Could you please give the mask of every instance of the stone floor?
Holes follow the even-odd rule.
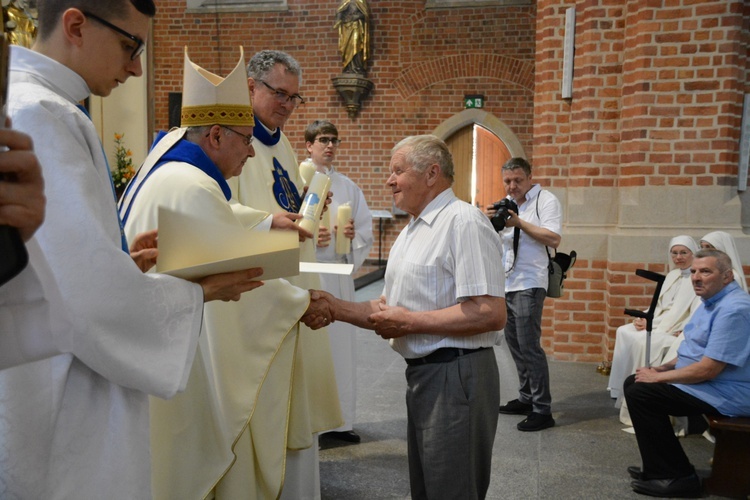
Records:
[[[623,499],[646,498],[632,492],[626,468],[630,465],[641,465],[634,435],[624,432],[606,388],[607,379],[595,371],[595,364],[550,361],[550,373],[552,382],[553,412],[557,424],[554,428],[534,433],[518,432],[515,427],[522,417],[500,415],[493,456],[493,475],[487,499]],[[360,331],[358,335],[358,399],[355,429],[363,438],[360,444],[344,444],[321,435],[320,444],[321,490],[323,499],[410,499],[405,434],[406,426],[404,361],[386,342],[370,332]],[[682,443],[700,475],[707,476],[714,445],[701,437],[682,438]],[[516,398],[517,378],[506,348],[495,348],[501,375],[501,401]],[[358,300],[376,298],[382,290],[382,280],[358,290]]]

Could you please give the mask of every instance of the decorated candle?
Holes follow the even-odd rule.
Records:
[[[310,183],[309,188],[303,202],[299,213],[304,217],[298,221],[300,227],[305,229],[311,233],[315,233],[318,226],[323,208],[331,185],[331,181],[329,176],[319,172],[315,172]]]

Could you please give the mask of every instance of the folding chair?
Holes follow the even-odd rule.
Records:
[[[652,324],[661,289],[666,276],[661,274],[643,269],[636,269],[636,275],[652,281],[656,282],[656,286],[649,309],[645,312],[639,310],[625,309],[624,313],[631,316],[646,319],[646,335],[647,333],[645,360],[647,368],[651,366],[650,352]]]

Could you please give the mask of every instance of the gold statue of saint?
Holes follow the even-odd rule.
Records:
[[[29,14],[19,0],[6,1],[2,1],[3,7],[3,18],[5,31],[7,34],[9,43],[29,48],[32,46],[36,37],[37,28],[33,18]]]
[[[370,10],[367,0],[343,0],[337,10],[334,28],[338,28],[339,38],[339,43],[338,47],[341,54],[344,73],[353,73],[365,76],[370,56],[370,36],[369,32],[370,18]]]

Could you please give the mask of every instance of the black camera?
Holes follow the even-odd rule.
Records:
[[[504,198],[492,205],[493,209],[497,211],[490,219],[493,226],[496,231],[502,231],[506,227],[506,222],[510,217],[509,210],[511,210],[518,215],[518,206],[512,199]]]

